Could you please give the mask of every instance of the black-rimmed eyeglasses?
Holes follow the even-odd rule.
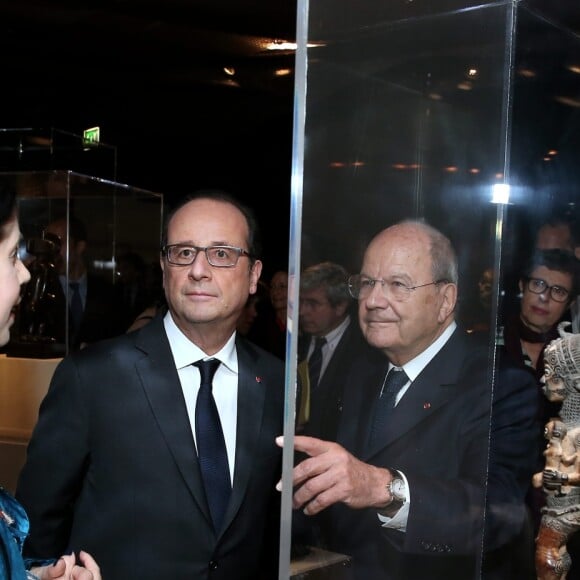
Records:
[[[220,245],[203,247],[181,244],[172,244],[162,247],[161,252],[170,264],[178,266],[188,266],[192,264],[200,251],[204,252],[208,262],[211,266],[219,268],[230,268],[236,266],[241,256],[251,256],[249,252],[241,248],[232,246]]]
[[[527,278],[527,287],[529,291],[535,294],[541,294],[548,293],[553,300],[557,302],[564,303],[569,299],[570,291],[561,286],[555,285],[549,286],[545,280],[537,278]]]
[[[383,295],[387,296],[387,292],[395,300],[401,302],[408,300],[412,292],[417,289],[433,285],[437,285],[449,282],[443,279],[415,286],[409,286],[397,280],[374,279],[361,275],[351,275],[348,280],[348,286],[349,292],[353,298],[365,300],[370,295],[377,283],[381,285]]]

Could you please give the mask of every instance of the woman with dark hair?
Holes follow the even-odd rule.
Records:
[[[543,354],[545,346],[552,340],[559,337],[557,325],[566,315],[570,304],[578,292],[578,261],[572,253],[558,249],[537,250],[528,261],[519,279],[519,287],[521,299],[519,310],[507,316],[501,339],[506,353],[518,364],[533,373],[539,381],[543,375]]]
[[[24,561],[21,554],[22,546],[29,530],[28,518],[23,508],[13,497],[0,487],[0,579],[5,580],[23,580],[27,579],[50,580],[101,580],[99,567],[89,554],[81,551],[79,555],[80,564],[76,564],[76,559],[74,553],[60,558],[41,562]],[[20,300],[20,289],[30,278],[30,274],[18,256],[18,247],[21,236],[17,216],[16,194],[12,188],[0,184],[0,346],[5,345],[9,339],[10,328],[14,322],[14,311]]]
[[[545,460],[543,454],[545,443],[543,431],[544,425],[559,413],[560,403],[550,402],[543,394],[541,380],[544,374],[544,352],[546,347],[552,340],[559,338],[558,323],[565,319],[570,305],[578,293],[578,261],[571,252],[558,249],[535,250],[518,279],[521,301],[518,309],[514,312],[507,314],[505,325],[502,329],[498,338],[499,352],[532,374],[537,379],[537,394],[539,401],[541,431],[537,435],[538,465],[536,470],[541,471]],[[540,523],[541,509],[545,503],[545,498],[541,488],[530,487],[527,500],[530,507],[536,532]]]

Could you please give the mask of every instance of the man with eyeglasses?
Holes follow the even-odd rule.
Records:
[[[354,361],[347,379],[337,443],[300,435],[295,437],[295,449],[307,457],[294,468],[293,506],[313,518],[313,538],[321,538],[326,548],[351,555],[354,580],[421,580],[445,578],[533,578],[533,537],[526,536],[525,492],[534,470],[537,398],[528,375],[517,368],[501,365],[494,375],[488,366],[488,353],[455,323],[454,314],[457,302],[458,264],[451,242],[440,232],[422,221],[405,221],[381,231],[370,243],[365,252],[361,272],[349,279],[350,292],[358,301],[359,322],[366,341],[385,355],[382,364]],[[399,390],[391,389],[396,380]]]
[[[249,209],[224,192],[205,191],[183,201],[166,219],[160,259],[168,311],[161,312],[140,330],[89,347],[64,359],[57,369],[42,407],[17,488],[17,496],[29,512],[32,532],[24,550],[28,556],[38,558],[68,550],[90,550],[98,561],[105,579],[269,580],[277,576],[280,496],[275,487],[281,473],[281,452],[274,440],[283,430],[284,406],[284,363],[236,333],[236,322],[249,297],[256,292],[262,268],[256,219]]]

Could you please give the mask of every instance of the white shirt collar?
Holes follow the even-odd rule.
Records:
[[[416,378],[423,370],[447,342],[458,326],[454,320],[431,345],[421,353],[403,366],[404,370],[412,383]],[[390,369],[393,365],[389,365]]]
[[[164,317],[164,325],[177,370],[184,368],[201,359],[214,358],[218,359],[224,365],[234,372],[238,373],[238,363],[236,353],[235,342],[236,332],[234,332],[223,347],[215,354],[211,356],[206,353],[188,338],[183,333],[176,325],[169,310]]]
[[[351,320],[350,314],[337,326],[337,327],[324,336],[327,342],[326,343],[330,350],[334,350],[335,347],[342,337]],[[315,341],[317,337],[312,336],[311,340],[310,351],[314,350]]]

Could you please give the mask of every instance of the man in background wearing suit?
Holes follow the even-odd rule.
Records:
[[[381,231],[371,242],[365,252],[361,273],[348,279],[351,292],[359,301],[359,324],[368,343],[384,353],[382,365],[354,361],[344,392],[343,410],[336,443],[300,435],[295,437],[295,450],[307,456],[294,469],[293,507],[316,519],[329,549],[353,556],[352,576],[357,580],[401,580],[501,578],[528,578],[533,577],[533,538],[524,536],[529,524],[524,499],[535,464],[537,389],[525,372],[502,366],[495,376],[488,368],[487,349],[482,352],[453,320],[457,299],[458,268],[455,253],[447,237],[421,221],[406,221]],[[399,378],[398,392],[390,375]]]
[[[361,332],[358,322],[352,320],[353,300],[349,293],[347,282],[349,274],[343,266],[329,261],[306,267],[300,275],[299,327],[300,331],[298,357],[312,367],[316,357],[317,343],[321,345],[317,378],[308,381],[309,403],[309,417],[304,427],[306,433],[326,440],[335,440],[338,423],[342,409],[343,389],[344,381],[353,360],[365,355],[379,357],[380,353],[368,345]]]
[[[58,366],[40,412],[17,488],[17,496],[29,513],[32,532],[24,548],[27,556],[40,557],[68,550],[89,550],[99,562],[103,577],[109,580],[134,579],[247,580],[276,578],[281,498],[275,488],[281,473],[281,452],[274,440],[283,431],[284,375],[283,362],[235,333],[236,322],[250,294],[255,294],[262,267],[255,216],[244,206],[223,192],[208,191],[184,200],[166,221],[161,258],[164,288],[169,310],[135,332],[94,344],[65,358]],[[217,435],[214,450],[202,456],[210,434]],[[208,475],[206,468],[219,454],[224,462]],[[215,372],[212,379],[203,373],[208,364]],[[219,478],[219,485],[208,485],[208,476]]]
[[[88,246],[88,240],[86,228],[83,222],[75,216],[70,216],[68,220],[63,217],[50,222],[44,231],[58,241],[58,251],[55,255],[55,268],[59,275],[62,290],[54,298],[53,308],[56,322],[56,342],[65,343],[66,335],[66,305],[68,296],[68,342],[70,349],[74,350],[96,341],[111,337],[124,332],[125,328],[121,323],[120,306],[114,294],[114,285],[104,277],[89,271],[86,261],[86,254]]]

